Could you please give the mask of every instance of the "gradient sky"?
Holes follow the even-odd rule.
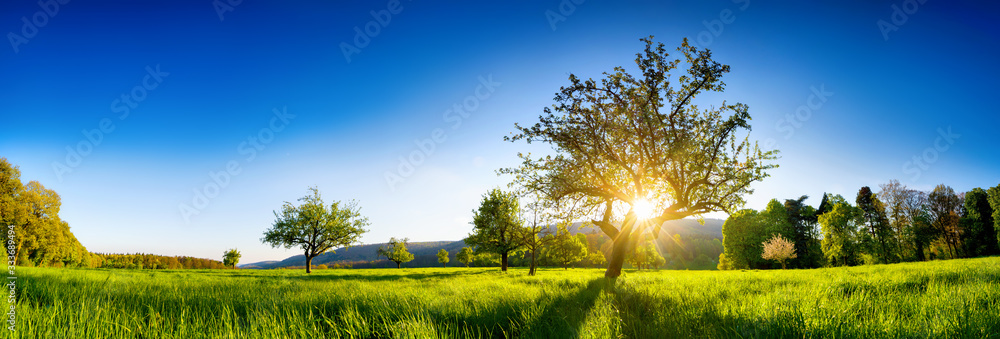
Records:
[[[226,248],[240,248],[245,263],[300,255],[299,249],[272,249],[258,240],[282,204],[305,195],[309,186],[318,186],[328,201],[356,199],[373,224],[363,243],[379,243],[398,236],[418,241],[462,239],[470,230],[471,212],[485,191],[509,182],[494,171],[516,163],[516,152],[545,149],[503,142],[515,122],[533,123],[571,73],[594,78],[618,65],[633,69],[635,55],[643,46],[639,38],[652,35],[672,49],[685,37],[713,51],[716,60],[732,66],[725,94],[702,96],[701,104],[736,101],[750,105],[754,140],[771,141],[783,153],[771,177],[756,185],[747,207],[761,209],[769,199],[808,195],[815,206],[824,191],[852,198],[862,185],[876,186],[893,178],[921,190],[945,182],[959,191],[1000,183],[1000,153],[997,149],[998,110],[995,103],[1000,45],[1000,5],[983,1],[928,1],[914,9],[900,1],[748,1],[634,2],[590,1],[454,2],[404,1],[268,2],[245,0],[230,8],[221,0],[222,16],[211,1],[75,1],[43,8],[37,1],[13,0],[0,3],[0,29],[6,38],[0,54],[0,154],[22,170],[22,181],[37,180],[62,195],[61,214],[83,245],[95,252],[138,252],[220,259]],[[400,159],[420,149],[414,141],[431,138],[437,129],[442,142],[394,188],[386,183],[385,172],[397,172]],[[181,212],[231,161],[240,169],[198,213],[185,219]],[[347,59],[343,51],[367,25],[373,34]],[[295,117],[271,127],[275,109]],[[463,116],[449,111],[455,104],[474,107]],[[894,24],[898,28],[883,35],[878,21]],[[88,153],[75,160],[67,148]],[[912,163],[914,156],[931,160],[924,164]],[[494,81],[491,93],[480,78]],[[103,127],[99,144],[94,131]]]

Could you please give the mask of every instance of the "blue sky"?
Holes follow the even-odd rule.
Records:
[[[43,2],[17,0],[0,4],[0,30],[5,38],[0,57],[0,155],[21,168],[23,181],[37,180],[62,195],[62,217],[89,251],[136,252],[220,258],[225,248],[240,248],[245,262],[284,258],[300,251],[269,248],[258,241],[282,203],[305,195],[309,186],[318,186],[327,200],[357,199],[373,225],[362,241],[375,244],[399,236],[418,241],[462,239],[470,230],[471,211],[484,191],[509,182],[493,171],[516,163],[516,152],[545,149],[502,142],[515,122],[533,123],[571,73],[594,78],[618,65],[633,69],[635,55],[643,46],[639,38],[652,35],[672,49],[685,37],[713,51],[716,60],[732,66],[726,93],[702,96],[701,104],[736,101],[750,105],[754,140],[771,141],[782,153],[778,169],[748,197],[748,207],[762,209],[768,200],[809,195],[814,206],[824,191],[853,197],[859,188],[897,180],[923,190],[944,182],[961,191],[1000,183],[996,132],[1000,119],[993,99],[1000,70],[995,61],[1000,46],[998,4],[962,1],[767,2],[763,1],[631,2],[589,1],[459,2],[275,2],[179,1]],[[425,155],[408,176],[389,186],[384,174],[399,173],[400,159],[417,151]],[[419,140],[432,140],[433,152],[422,152]],[[377,33],[357,40],[356,28]],[[883,35],[879,20],[896,27]],[[183,204],[199,212],[185,217]],[[347,44],[356,50],[345,57]]]

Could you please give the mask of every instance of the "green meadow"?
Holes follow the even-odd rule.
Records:
[[[613,288],[606,287],[602,269],[541,269],[537,276],[528,276],[525,269],[514,268],[506,275],[493,268],[343,269],[318,270],[308,275],[302,270],[155,270],[17,268],[16,332],[4,331],[3,337],[24,338],[313,338],[362,337],[417,338],[582,337],[586,338],[747,337],[1000,337],[1000,257],[808,270],[729,271],[626,271]]]

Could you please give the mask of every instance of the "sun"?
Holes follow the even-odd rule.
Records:
[[[640,220],[650,219],[656,216],[655,213],[655,205],[648,200],[643,198],[635,200],[632,206],[633,211]]]

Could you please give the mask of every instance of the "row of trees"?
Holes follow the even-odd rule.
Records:
[[[787,263],[792,267],[801,268],[914,261],[995,255],[1000,252],[1000,185],[989,189],[975,188],[959,195],[950,187],[942,184],[927,192],[908,188],[897,181],[893,180],[880,186],[880,191],[876,193],[866,186],[859,189],[853,204],[842,196],[825,194],[819,206],[815,208],[802,204],[806,197],[786,200],[784,204],[773,199],[762,212],[748,209],[735,212],[723,225],[724,254],[720,255],[719,269],[772,268],[774,264],[765,260],[764,241],[776,236],[790,240],[795,248]]]
[[[148,254],[112,254],[94,253],[94,256],[98,258],[98,263],[90,267],[129,269],[221,269],[231,265],[225,264],[217,260],[190,257],[186,256],[167,256]]]
[[[571,223],[544,201],[535,200],[527,204],[526,210],[521,209],[519,196],[514,192],[505,192],[495,188],[484,195],[479,208],[473,211],[473,231],[464,242],[476,248],[476,256],[496,255],[503,272],[511,263],[512,253],[523,253],[524,265],[529,267],[529,274],[533,275],[539,265],[554,265],[566,268],[574,264],[583,263],[589,266],[602,267],[607,261],[607,254],[614,250],[613,240],[602,234],[578,232],[574,235],[569,229]],[[647,235],[638,239],[627,251],[625,261],[637,268],[661,268],[668,261],[661,253],[666,252],[675,266],[686,268],[689,262],[696,260],[711,264],[711,259],[703,254],[697,255],[698,251],[706,251],[717,256],[722,250],[722,243],[716,239],[692,236],[692,246],[687,246],[679,234],[669,238],[668,246],[660,246],[655,236]],[[586,221],[580,227],[588,226]]]

